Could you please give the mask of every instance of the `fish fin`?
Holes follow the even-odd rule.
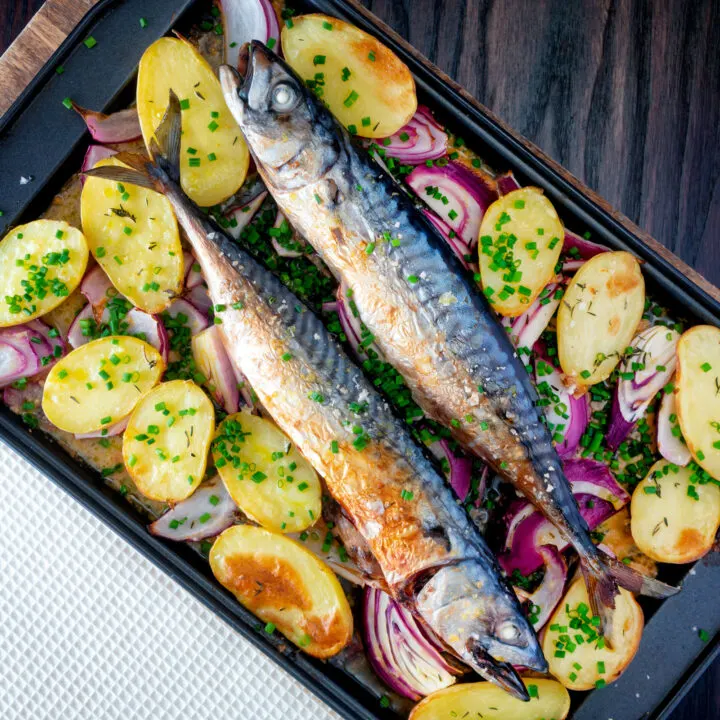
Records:
[[[656,598],[666,598],[678,593],[680,589],[644,575],[605,553],[599,552],[595,559],[599,562],[599,570],[588,563],[582,563],[581,568],[587,587],[592,613],[600,618],[600,626],[607,645],[611,644],[613,612],[615,608],[615,598],[619,591],[618,585],[634,593]]]
[[[644,596],[662,599],[669,597],[679,592],[680,588],[672,586],[645,575],[637,571],[614,558],[601,553],[600,560],[605,569],[613,578],[618,585],[630,591]]]
[[[169,103],[161,121],[155,131],[154,136],[150,142],[150,153],[155,163],[176,183],[180,181],[181,112],[180,101],[171,88],[169,95]]]
[[[150,189],[155,189],[149,177],[145,174],[134,169],[117,166],[102,166],[81,172],[82,175],[88,176],[97,177],[118,182],[136,185]]]

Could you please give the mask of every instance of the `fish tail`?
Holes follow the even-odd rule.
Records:
[[[600,628],[607,644],[611,645],[613,612],[615,608],[615,599],[621,587],[634,593],[656,598],[666,598],[679,592],[679,588],[671,586],[642,574],[614,558],[599,551],[591,563],[588,559],[581,561],[581,570],[587,586],[591,609],[594,615],[600,618]]]
[[[177,186],[180,181],[180,165],[181,119],[180,104],[176,94],[170,89],[168,106],[149,144],[150,158],[137,154],[126,152],[121,152],[113,156],[129,167],[108,165],[84,171],[84,175],[137,185],[166,194],[173,185]]]

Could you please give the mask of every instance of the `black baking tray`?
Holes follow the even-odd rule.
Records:
[[[31,220],[41,212],[66,179],[79,168],[88,139],[82,120],[61,105],[68,95],[83,106],[108,111],[122,107],[132,99],[137,64],[146,46],[175,27],[184,28],[202,4],[193,0],[100,0],[79,24],[0,121],[0,237],[13,225]],[[302,11],[316,11],[342,18],[378,37],[406,62],[415,76],[420,97],[498,171],[512,169],[523,184],[542,186],[569,227],[591,231],[593,238],[614,248],[629,250],[644,261],[644,272],[650,290],[677,313],[694,322],[720,325],[720,303],[647,245],[604,208],[467,97],[393,33],[353,1],[313,0],[292,3]],[[345,718],[361,719],[399,718],[393,711],[379,707],[378,699],[340,670],[295,651],[284,649],[262,632],[260,623],[215,581],[207,563],[187,546],[168,543],[147,533],[145,517],[103,483],[98,474],[75,460],[41,432],[31,432],[16,415],[0,404],[0,438],[83,505]],[[683,582],[683,592],[661,603],[645,603],[646,625],[638,655],[619,681],[602,690],[573,695],[573,720],[632,720],[665,718],[720,651],[720,613],[716,608],[720,590],[720,560],[715,552],[695,565],[670,569],[666,579]],[[90,34],[98,43],[90,50],[81,42]],[[710,635],[707,643],[698,638],[700,628]],[[139,27],[140,16],[149,21],[145,30]],[[66,69],[61,75],[55,72],[59,64]]]

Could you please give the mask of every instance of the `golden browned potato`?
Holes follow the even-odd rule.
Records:
[[[228,416],[218,427],[217,436],[213,443],[213,454],[216,467],[229,493],[238,506],[251,518],[264,527],[281,532],[299,532],[313,525],[322,512],[320,481],[312,466],[297,450],[286,435],[271,421],[244,411]]]
[[[681,336],[677,349],[677,393],[676,397],[677,413],[683,437],[694,460],[716,479],[720,478],[720,395],[718,391],[720,384],[720,329],[705,325],[693,327]]]
[[[158,382],[164,370],[164,364],[161,356],[153,346],[137,338],[129,336],[108,336],[78,347],[63,358],[50,370],[43,388],[42,408],[49,421],[59,428],[71,433],[80,434],[93,432],[116,423],[128,416],[142,396]]]
[[[145,395],[138,403],[131,416],[123,438],[123,458],[125,466],[140,492],[150,499],[172,503],[184,500],[196,490],[204,477],[210,443],[214,434],[215,422],[213,405],[203,390],[192,381],[174,380],[159,385]]]
[[[516,316],[523,313],[555,275],[555,268],[563,245],[564,229],[553,206],[538,188],[527,187],[507,193],[490,205],[481,222],[478,247],[481,278],[484,293],[495,310],[503,316]]]
[[[137,86],[137,106],[143,138],[148,147],[168,105],[170,89],[174,91],[180,101],[182,116],[182,131],[180,161],[181,185],[189,197],[201,206],[212,206],[223,201],[235,193],[245,179],[249,164],[249,153],[240,130],[225,103],[220,84],[211,67],[190,43],[177,38],[162,37],[147,48],[139,64]]]
[[[526,720],[540,718],[563,720],[567,717],[570,707],[570,697],[564,686],[555,680],[539,678],[527,678],[523,680],[532,698],[527,703],[514,698],[497,686],[488,682],[469,683],[457,685],[434,692],[414,707],[409,720],[452,720],[465,718],[469,720],[479,718],[486,720]]]
[[[80,231],[64,222],[55,220],[36,220],[27,224],[16,227],[7,234],[0,244],[0,328],[21,324],[50,312],[64,301],[81,282],[88,260],[88,247],[85,237]]]
[[[352,639],[353,623],[352,614],[346,597],[334,573],[321,561],[298,543],[281,534],[250,525],[236,525],[223,532],[214,543],[209,558],[213,574],[223,586],[233,593],[240,603],[268,624],[265,629],[271,633],[275,628],[308,654],[321,658],[331,657],[339,652]]]
[[[83,229],[91,252],[106,273],[117,290],[139,308],[149,313],[158,313],[165,309],[181,291],[184,277],[183,254],[176,220],[169,201],[159,193],[141,187],[89,176],[82,189],[81,208]],[[95,167],[124,165],[113,157],[99,161]]]
[[[292,27],[284,26],[282,30],[282,48],[288,63],[328,106],[341,123],[353,133],[363,137],[376,138],[392,135],[407,123],[417,110],[417,100],[414,80],[406,65],[392,52],[372,36],[353,26],[335,18],[319,14],[312,14],[293,18]]]
[[[645,296],[644,280],[638,262],[630,253],[620,251],[601,253],[587,261],[574,276],[560,304],[557,319],[558,352],[562,370],[577,389],[582,390],[607,378],[621,359],[621,355],[634,336],[643,313]]]
[[[616,680],[629,664],[637,651],[644,626],[643,612],[632,594],[624,589],[620,589],[612,619],[612,649],[606,646],[603,637],[598,635],[598,619],[593,620],[584,579],[580,578],[573,582],[549,622],[543,640],[543,651],[549,664],[549,671],[569,690],[588,690],[602,687]]]
[[[720,488],[713,483],[700,484],[698,473],[687,467],[679,467],[661,459],[653,465],[648,474],[637,486],[633,494],[631,504],[631,523],[632,535],[639,548],[648,556],[660,562],[671,563],[688,563],[699,559],[711,549],[720,523]]]

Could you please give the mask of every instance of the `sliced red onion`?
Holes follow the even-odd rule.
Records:
[[[218,476],[202,483],[196,491],[187,499],[178,503],[166,513],[148,527],[151,534],[176,541],[198,541],[215,536],[235,523],[237,515],[237,507]]]
[[[26,323],[26,326],[43,338],[47,347],[49,348],[48,355],[51,359],[43,367],[47,370],[65,354],[67,348],[65,342],[56,328],[52,328],[40,319],[36,319]]]
[[[107,437],[113,437],[119,435],[125,431],[129,422],[129,416],[119,421],[100,430],[97,430],[89,433],[81,434],[75,434],[75,439],[91,439]]]
[[[514,346],[532,349],[548,325],[560,303],[560,297],[555,298],[556,290],[560,287],[560,283],[550,283],[542,290],[540,294],[524,313],[514,318],[502,318],[502,324],[509,329],[509,337]],[[530,362],[530,355],[525,353],[520,357],[527,366]]]
[[[459,163],[450,162],[443,166],[434,165],[430,167],[423,165],[417,167],[405,178],[408,184],[414,191],[462,240],[469,248],[476,247],[481,220],[488,206],[498,198],[497,190],[488,182]]]
[[[657,445],[661,456],[669,462],[679,466],[685,466],[691,461],[691,454],[682,436],[677,416],[675,393],[663,393],[663,395],[657,418]]]
[[[565,228],[564,241],[562,255],[567,257],[570,250],[574,248],[578,251],[572,254],[570,259],[565,260],[562,268],[564,272],[576,271],[586,261],[598,254],[611,250],[606,246],[592,242]]]
[[[192,338],[192,350],[195,361],[199,369],[207,379],[207,383],[215,400],[230,414],[237,412],[239,408],[239,393],[233,367],[225,347],[222,332],[219,325],[212,325]]]
[[[472,460],[464,456],[456,455],[452,450],[447,439],[443,439],[438,440],[438,445],[449,464],[450,470],[449,482],[458,497],[461,501],[465,500],[470,489],[472,476],[472,469],[473,465]]]
[[[107,302],[111,297],[115,297],[119,294],[100,265],[95,265],[90,271],[85,274],[80,286],[80,291],[92,306],[95,312],[97,318],[99,318]]]
[[[382,141],[378,141],[387,156],[394,157],[403,163],[418,164],[443,157],[447,152],[448,136],[434,118],[431,112],[427,107],[419,105],[415,114],[406,125],[393,135]]]
[[[50,347],[36,333],[25,326],[21,325],[0,330],[0,388],[20,379],[32,376],[42,369],[41,357],[50,353]],[[43,347],[39,347],[37,342],[33,343],[33,339],[39,340]]]
[[[188,292],[186,299],[202,313],[207,316],[212,307],[212,303],[208,293],[207,287],[204,285],[197,285]]]
[[[230,221],[235,221],[235,223],[230,225],[226,228],[228,233],[235,239],[239,239],[243,229],[250,223],[264,202],[268,195],[267,191],[262,191],[254,198],[242,206],[232,208],[225,212],[225,217]]]
[[[374,343],[364,345],[362,324],[360,319],[353,311],[350,300],[347,295],[347,289],[345,285],[341,284],[338,288],[336,295],[337,300],[335,304],[335,310],[337,311],[341,325],[353,350],[360,356],[364,354],[360,349],[361,345],[365,351],[372,349],[380,355],[378,348]],[[371,337],[368,333],[366,337]]]
[[[86,152],[81,168],[81,173],[91,169],[101,160],[111,157],[118,153],[114,150],[102,145],[90,144]],[[83,186],[87,178],[85,175],[81,175],[81,183]]]
[[[544,561],[538,549],[544,545],[552,545],[562,552],[569,546],[561,536],[559,531],[537,510],[524,500],[512,504],[506,520],[509,529],[505,543],[505,550],[497,559],[508,574],[516,569],[526,576],[541,567]],[[564,461],[564,470],[581,513],[591,530],[595,528],[629,502],[630,496],[617,482],[608,468],[598,461],[583,458]]]
[[[562,442],[554,441],[558,454],[563,458],[573,455],[577,449],[590,419],[591,408],[588,394],[576,398],[565,385],[560,371],[550,363],[548,358],[543,356],[543,352],[536,352],[535,365],[536,386],[542,399],[550,402],[542,407],[552,435],[562,434]],[[540,344],[536,343],[536,350]]]
[[[199,269],[199,265],[193,255],[189,251],[184,251],[183,256],[185,273],[185,277],[184,281],[186,289],[190,290],[204,283],[204,279]]]
[[[141,130],[136,107],[113,113],[108,115],[83,108],[73,102],[73,109],[82,116],[93,139],[101,143],[118,143],[127,142],[141,137]]]
[[[450,228],[448,224],[428,209],[423,209],[422,212],[438,231],[460,260],[467,270],[477,265],[468,260],[468,257],[472,257],[473,252],[470,247],[466,245],[458,235]]]
[[[624,441],[636,423],[645,413],[650,403],[656,395],[669,381],[675,371],[676,363],[676,348],[680,336],[674,329],[659,325],[647,328],[635,336],[630,345],[633,349],[633,353],[624,359],[620,369],[620,379],[616,388],[606,440],[607,446],[614,450]],[[638,370],[633,370],[633,366],[639,364],[644,367]],[[632,379],[625,379],[624,374],[628,374]]]
[[[274,39],[273,50],[279,52],[280,32],[277,17],[270,0],[220,0],[219,3],[222,13],[225,43],[225,62],[235,68],[238,67],[239,52],[242,46],[252,40],[258,40],[268,45],[269,39]]]
[[[303,253],[298,251],[289,249],[280,244],[280,243],[275,237],[271,237],[272,245],[279,256],[289,258],[294,258],[301,257]],[[278,211],[273,226],[275,229],[280,228],[286,219],[282,212]],[[293,233],[294,240],[296,237],[295,233]]]
[[[538,547],[538,553],[541,557],[545,566],[545,573],[540,584],[533,593],[526,593],[518,588],[514,589],[519,598],[528,603],[533,611],[530,616],[534,629],[538,631],[543,628],[562,599],[568,575],[568,568],[562,555],[553,544]]]
[[[127,333],[133,335],[137,335],[142,334],[147,342],[157,349],[162,356],[165,362],[167,362],[170,346],[168,333],[160,317],[160,316],[147,313],[137,308],[132,308],[126,315],[124,319],[128,324]]]
[[[84,335],[82,329],[83,321],[95,320],[92,304],[88,303],[83,308],[76,316],[69,328],[67,335],[68,342],[74,349],[90,341],[90,338]]]
[[[498,192],[501,196],[522,188],[521,187],[511,170],[497,177],[496,181]]]
[[[441,650],[430,641],[413,615],[382,590],[366,587],[363,605],[363,614],[366,650],[371,665],[382,681],[392,690],[403,696],[416,701],[433,692],[454,684],[456,670],[445,659]]]
[[[190,329],[191,335],[195,336],[208,327],[210,323],[206,313],[204,313],[191,303],[184,299],[178,298],[165,310],[173,319],[182,314],[187,318],[186,325]]]

